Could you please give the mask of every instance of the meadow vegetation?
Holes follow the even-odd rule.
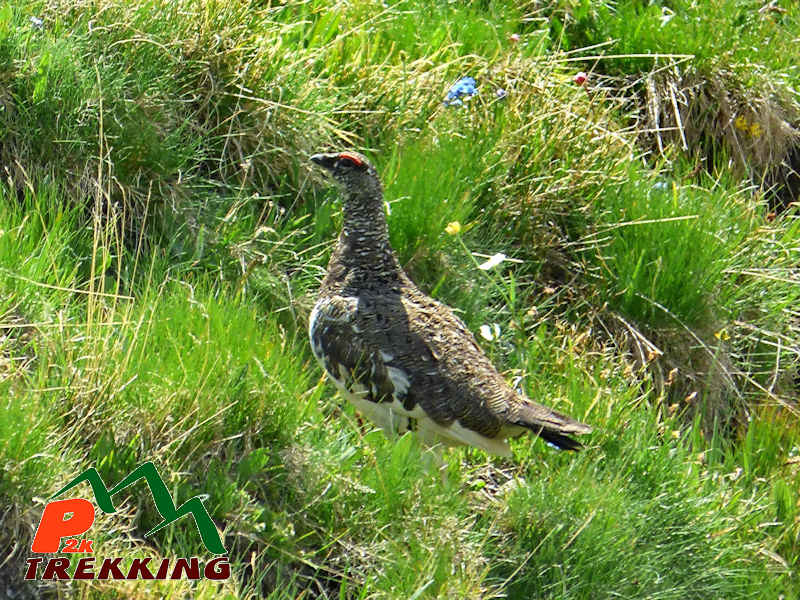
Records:
[[[800,186],[800,9],[795,2],[590,0],[370,1],[11,0],[0,7],[0,537],[0,589],[11,597],[152,598],[794,598],[800,594],[800,309],[800,225],[796,207]],[[448,450],[445,479],[411,436],[392,441],[367,428],[325,380],[305,340],[308,313],[342,219],[337,190],[311,170],[312,152],[353,148],[372,158],[384,180],[391,239],[405,268],[422,289],[454,307],[472,330],[497,323],[499,335],[478,338],[499,369],[527,394],[594,426],[582,453],[559,452],[532,437],[513,441],[514,459],[499,459],[471,449]],[[147,459],[155,462],[178,504],[200,492],[229,552],[233,576],[225,582],[22,582],[25,560],[46,498],[91,465],[113,484]],[[143,484],[135,485],[117,514],[100,516],[92,531],[97,556],[197,556],[203,547],[189,518],[144,538],[160,518]],[[480,92],[461,106],[444,106],[446,92],[461,76],[474,76]],[[499,251],[511,258],[488,272],[476,265]],[[444,231],[455,220],[462,225],[457,236]]]

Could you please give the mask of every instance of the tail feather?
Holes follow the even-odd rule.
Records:
[[[562,450],[566,450],[577,451],[582,449],[583,445],[578,441],[568,436],[552,431],[544,429],[540,429],[537,434],[546,441],[554,445]]]
[[[560,449],[577,451],[583,448],[582,444],[570,436],[590,433],[593,429],[588,425],[538,404],[528,401],[520,407],[521,409],[515,424],[525,427]]]

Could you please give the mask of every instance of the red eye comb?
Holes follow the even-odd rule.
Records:
[[[363,160],[357,156],[349,153],[344,152],[339,154],[338,159],[349,159],[358,166],[363,166],[364,164]]]

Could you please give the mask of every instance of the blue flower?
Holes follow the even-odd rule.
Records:
[[[499,99],[505,98],[507,96],[507,92],[506,90],[502,88],[498,88],[496,91],[496,97]]]
[[[460,107],[463,103],[462,97],[468,99],[478,93],[475,79],[471,77],[461,77],[450,89],[447,94],[444,104],[447,106],[455,105]]]

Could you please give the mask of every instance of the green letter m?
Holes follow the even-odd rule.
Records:
[[[91,486],[98,506],[106,513],[117,512],[110,497],[144,477],[147,482],[157,509],[164,520],[145,534],[147,536],[169,525],[187,513],[192,513],[203,542],[208,551],[214,554],[225,554],[226,552],[218,532],[200,496],[195,496],[176,509],[168,490],[152,462],[146,462],[138,467],[117,485],[109,490],[94,467],[88,469],[76,477],[52,496],[53,498],[60,495],[83,481],[87,481]]]

